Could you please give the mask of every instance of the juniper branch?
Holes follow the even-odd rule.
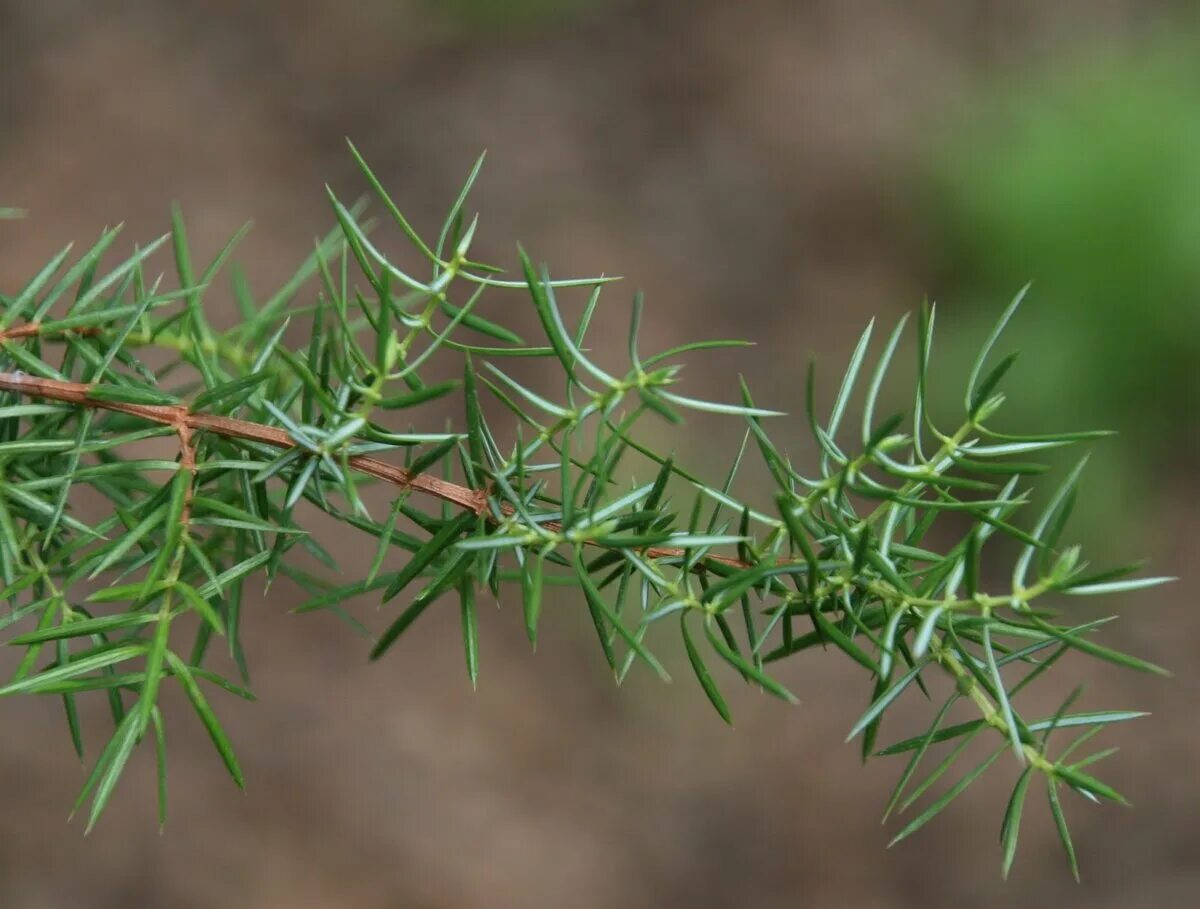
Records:
[[[382,656],[441,596],[458,595],[468,673],[473,684],[480,670],[475,596],[516,585],[530,642],[536,644],[547,584],[578,587],[605,659],[620,682],[638,661],[667,677],[645,640],[651,627],[677,614],[686,657],[706,697],[726,722],[733,716],[708,662],[715,658],[751,685],[794,702],[768,667],[815,647],[835,647],[868,673],[869,706],[851,729],[867,755],[910,754],[886,811],[906,810],[933,787],[981,732],[996,736],[997,749],[901,828],[893,843],[922,828],[1008,750],[1024,769],[1008,803],[1001,837],[1004,874],[1013,862],[1030,775],[1045,777],[1055,824],[1074,871],[1075,856],[1057,786],[1095,800],[1124,801],[1085,769],[1111,752],[1070,755],[1101,728],[1144,715],[1131,709],[1071,714],[1072,693],[1052,718],[1025,720],[1014,701],[1069,650],[1145,672],[1163,670],[1094,640],[1106,620],[1061,625],[1047,602],[1058,596],[1131,592],[1168,579],[1132,577],[1138,566],[1090,573],[1077,548],[1059,543],[1078,491],[1082,461],[1029,527],[1013,520],[1030,498],[1019,486],[1049,468],[1015,458],[1096,438],[1097,432],[1011,437],[991,428],[1012,356],[989,367],[991,350],[1025,293],[1006,309],[970,370],[959,428],[943,433],[931,419],[929,366],[935,310],[919,312],[914,412],[875,419],[906,319],[890,334],[865,385],[860,432],[849,446],[845,425],[873,337],[868,325],[852,357],[827,420],[818,419],[813,369],[805,398],[809,429],[821,453],[816,477],[801,474],[764,428],[778,412],[758,407],[743,382],[737,404],[679,395],[679,356],[738,341],[699,341],[646,357],[639,348],[641,297],[632,305],[626,368],[595,363],[585,341],[607,278],[555,281],[520,251],[521,280],[469,257],[477,223],[463,216],[475,169],[432,244],[421,238],[355,151],[368,183],[431,277],[419,279],[380,251],[358,213],[329,194],[338,225],[282,290],[259,305],[236,277],[233,286],[244,321],[225,333],[209,326],[203,300],[241,234],[198,272],[178,211],[170,234],[101,275],[100,264],[117,235],[110,230],[66,272],[66,249],[0,304],[0,592],[11,607],[0,628],[35,622],[8,641],[25,655],[0,694],[35,693],[61,697],[75,749],[84,755],[76,698],[104,691],[114,728],[78,800],[91,799],[88,829],[98,820],[134,747],[153,730],[163,799],[166,753],[157,694],[168,680],[181,686],[237,784],[243,772],[199,682],[251,698],[239,631],[248,577],[287,575],[309,593],[300,611],[337,610],[362,593],[382,590],[384,603],[413,588],[417,592],[375,641],[371,658]],[[722,485],[711,485],[636,438],[638,423],[695,409],[731,415],[745,424],[742,445]],[[333,558],[297,520],[301,502],[379,541],[367,577],[340,588],[300,566],[297,552],[333,567]],[[877,750],[883,718],[914,686],[932,694],[924,674],[935,667],[953,688],[926,732]],[[528,345],[512,329],[481,314],[487,292],[518,293],[532,301],[544,343]],[[462,430],[423,434],[389,427],[386,417],[461,394]],[[496,364],[514,356],[554,362],[565,384],[560,397],[527,385]],[[1010,584],[989,593],[982,551],[993,536],[1020,547]],[[764,510],[733,491],[748,449],[755,451],[775,490]],[[179,288],[164,292],[143,273],[150,254],[170,239]],[[111,503],[112,515],[92,525],[74,514],[71,492],[88,485]],[[177,439],[174,459],[126,457],[125,447],[161,435]],[[240,684],[208,669],[213,637],[226,637]],[[373,519],[359,487],[374,482],[392,493],[386,520]],[[557,297],[572,287],[590,292],[573,329]],[[911,786],[922,759],[945,742],[952,750],[925,779]],[[488,415],[496,406],[512,413],[516,427],[502,444]],[[1052,753],[1047,741],[1057,728],[1083,729],[1077,740]],[[310,322],[307,345],[283,343],[290,320]],[[459,358],[462,380],[427,379],[447,359]],[[975,719],[941,725],[959,700],[972,704]],[[639,486],[623,465],[635,458],[655,477]],[[178,640],[191,617],[196,635],[185,658]],[[310,305],[295,300],[313,278],[320,284]],[[396,549],[407,559],[397,570],[383,570]],[[153,369],[135,351],[169,359]]]
[[[188,456],[181,459],[182,466],[195,470],[194,454],[187,440],[193,432],[209,433],[231,439],[240,439],[284,449],[295,449],[299,444],[292,436],[279,428],[249,421],[194,411],[185,405],[157,405],[90,397],[93,385],[33,377],[23,373],[0,373],[0,389],[26,396],[125,414],[148,422],[172,428],[181,438],[181,450]],[[366,455],[348,457],[349,466],[366,475],[404,489],[416,490],[461,508],[483,513],[486,507],[486,497],[483,493],[425,474],[419,474]],[[0,341],[21,334],[0,332]]]

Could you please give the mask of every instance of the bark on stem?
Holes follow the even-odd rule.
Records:
[[[20,373],[0,372],[0,390],[28,396],[130,415],[150,422],[172,427],[183,439],[189,439],[194,432],[208,432],[228,438],[242,439],[287,449],[298,445],[284,429],[249,421],[192,411],[185,405],[150,405],[91,398],[89,384],[36,377]],[[416,474],[406,469],[369,456],[359,455],[348,458],[349,466],[361,473],[399,487],[423,493],[480,515],[487,515],[487,494],[482,490],[475,490],[426,474]],[[665,558],[683,556],[684,550],[665,547],[647,547],[642,553],[649,558]],[[706,558],[735,568],[750,568],[746,562],[723,556],[711,555]],[[562,529],[558,522],[547,522],[544,527],[551,530]],[[508,516],[514,509],[502,502],[502,511]]]

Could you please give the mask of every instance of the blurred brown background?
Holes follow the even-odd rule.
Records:
[[[71,756],[57,703],[27,699],[0,703],[0,907],[770,906],[1200,906],[1200,738],[1195,731],[1197,613],[1195,480],[1200,238],[1200,87],[1186,6],[1130,0],[1049,3],[535,0],[311,2],[0,0],[0,203],[29,209],[28,220],[0,225],[0,286],[11,291],[66,240],[88,241],[104,223],[127,220],[127,239],[157,236],[178,199],[199,247],[211,251],[247,217],[258,225],[239,255],[260,293],[288,273],[332,221],[321,187],[327,181],[351,198],[363,189],[342,140],[350,135],[419,226],[434,226],[481,148],[490,156],[472,206],[483,213],[481,250],[509,264],[518,238],[560,274],[608,271],[647,291],[650,346],[710,336],[746,336],[757,349],[712,356],[688,368],[693,391],[721,394],[742,370],[761,401],[799,411],[805,358],[818,350],[827,384],[870,315],[893,318],[928,294],[942,301],[946,367],[960,366],[1009,295],[1031,277],[1038,282],[1013,342],[1025,349],[1015,392],[1026,428],[1108,424],[1124,434],[1098,455],[1076,536],[1101,556],[1151,555],[1153,572],[1185,576],[1165,592],[1097,606],[1127,614],[1111,640],[1177,671],[1170,682],[1133,677],[1111,666],[1072,664],[1045,697],[1088,678],[1088,704],[1152,709],[1154,717],[1107,733],[1122,749],[1107,774],[1136,804],[1130,811],[1069,800],[1085,883],[1070,881],[1043,805],[1031,806],[1013,881],[999,885],[996,837],[1012,768],[972,790],[924,832],[889,852],[878,817],[900,764],[859,765],[856,746],[840,743],[869,696],[857,669],[831,653],[787,670],[799,709],[729,686],[738,728],[723,728],[675,655],[676,685],[638,679],[615,691],[573,602],[551,610],[539,652],[530,656],[512,608],[484,616],[482,684],[472,693],[462,665],[455,611],[433,612],[379,665],[366,666],[366,643],[328,616],[288,617],[295,593],[281,586],[253,605],[245,638],[259,704],[220,703],[249,779],[245,796],[229,785],[201,730],[180,710],[172,723],[171,820],[160,838],[154,822],[151,756],[138,753],[98,831],[86,839],[64,817],[83,774]],[[715,474],[734,449],[697,441],[710,422],[694,419],[690,462]],[[797,420],[776,429],[800,459],[808,452]],[[627,310],[612,295],[612,343],[622,344]]]

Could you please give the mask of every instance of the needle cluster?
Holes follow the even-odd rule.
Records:
[[[610,278],[557,280],[520,250],[519,277],[471,258],[478,220],[464,215],[477,164],[433,241],[428,241],[399,210],[357,151],[353,152],[391,225],[413,248],[422,274],[404,270],[377,246],[373,226],[330,192],[337,228],[319,243],[292,280],[268,299],[256,299],[240,273],[232,273],[241,320],[228,331],[209,323],[204,299],[243,233],[200,268],[191,256],[185,225],[177,211],[169,235],[103,266],[118,229],[75,258],[68,246],[0,303],[0,628],[21,655],[0,696],[35,694],[60,699],[74,750],[84,757],[79,700],[96,695],[111,712],[111,731],[75,804],[97,822],[135,747],[149,738],[157,752],[160,820],[166,809],[166,732],[158,698],[166,686],[180,686],[239,787],[242,769],[211,703],[222,696],[253,698],[239,627],[266,583],[285,576],[308,592],[300,611],[333,610],[371,592],[381,598],[390,620],[377,635],[369,657],[386,655],[428,609],[454,605],[460,615],[467,670],[473,684],[480,668],[476,616],[481,595],[517,602],[530,644],[537,642],[547,587],[570,589],[594,626],[601,655],[619,682],[638,664],[666,678],[652,647],[655,626],[675,628],[688,664],[719,717],[732,721],[722,686],[736,677],[785,701],[796,699],[777,678],[776,665],[815,648],[836,649],[863,671],[867,709],[850,725],[864,756],[899,754],[907,759],[886,814],[915,809],[896,842],[920,829],[1006,753],[1021,769],[1000,829],[1005,875],[1016,851],[1024,801],[1035,780],[1043,787],[1072,870],[1076,859],[1059,792],[1121,803],[1124,798],[1092,773],[1107,752],[1084,747],[1105,726],[1144,715],[1130,710],[1072,711],[1078,690],[1050,716],[1025,716],[1017,695],[1071,651],[1141,672],[1159,668],[1098,642],[1107,618],[1056,618],[1058,600],[1143,589],[1168,579],[1132,577],[1138,566],[1095,572],[1061,537],[1075,501],[1082,460],[1031,519],[1023,518],[1042,454],[1101,434],[1085,432],[1015,437],[992,429],[1013,356],[992,362],[992,350],[1023,293],[1005,311],[975,358],[955,425],[939,427],[930,418],[934,307],[916,317],[916,393],[909,413],[879,414],[887,377],[907,322],[906,318],[871,357],[872,325],[853,353],[829,412],[818,411],[811,367],[804,408],[819,454],[814,470],[801,470],[767,428],[782,415],[756,404],[744,382],[723,402],[679,392],[681,356],[739,341],[697,341],[649,355],[639,340],[642,298],[629,308],[627,360],[619,367],[596,362],[587,338]],[[679,422],[690,409],[727,415],[744,435],[734,463],[720,482],[708,482],[643,441],[643,421]],[[370,570],[347,585],[327,579],[338,568],[311,520],[321,511],[370,541]],[[937,694],[925,731],[881,747],[882,720],[906,693]],[[509,295],[532,305],[541,338],[527,344],[484,300]],[[444,432],[410,428],[423,404],[455,401],[459,416]],[[532,387],[511,364],[528,357],[552,362],[559,378],[556,391]],[[753,458],[770,478],[771,492],[734,490],[743,463]],[[148,278],[150,257],[167,246],[173,252],[174,279]],[[581,305],[570,315],[564,293],[580,287]],[[957,703],[971,708],[970,719],[947,724]],[[77,494],[106,503],[96,518]],[[935,786],[954,769],[959,779],[935,796]],[[933,769],[918,775],[926,759],[945,752]],[[1003,570],[986,554],[1012,555]],[[985,741],[982,763],[968,748]]]

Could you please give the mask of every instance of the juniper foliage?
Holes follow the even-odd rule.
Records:
[[[1083,461],[1066,476],[1039,514],[1024,520],[1031,479],[1048,469],[1029,457],[1098,437],[1092,431],[1016,437],[992,429],[1012,355],[993,362],[992,349],[1025,293],[1008,305],[971,368],[956,427],[939,429],[929,414],[934,307],[916,314],[916,390],[910,415],[876,412],[907,319],[870,356],[872,325],[861,335],[829,413],[818,412],[811,366],[804,412],[820,453],[815,472],[803,472],[767,432],[778,412],[757,405],[745,383],[725,401],[701,400],[678,392],[682,356],[742,341],[699,341],[649,355],[639,343],[640,295],[629,310],[627,364],[597,363],[587,338],[609,279],[557,280],[521,251],[517,278],[470,257],[478,223],[465,208],[478,163],[432,242],[417,233],[355,150],[362,173],[390,222],[423,262],[423,276],[403,270],[380,249],[360,211],[329,193],[337,225],[277,294],[256,300],[238,271],[231,282],[242,320],[228,331],[211,326],[204,302],[243,232],[208,263],[195,263],[179,212],[168,234],[113,265],[103,265],[120,232],[108,229],[81,256],[66,247],[13,294],[0,297],[0,578],[8,607],[0,625],[22,657],[0,695],[34,694],[60,700],[74,750],[85,757],[79,701],[106,701],[112,728],[75,803],[95,825],[135,748],[149,738],[157,754],[160,823],[166,813],[166,744],[159,695],[179,685],[238,787],[244,776],[212,703],[229,696],[252,699],[239,628],[266,584],[282,575],[308,592],[300,611],[336,610],[361,594],[379,595],[391,619],[369,652],[377,660],[430,608],[458,608],[469,679],[479,674],[478,603],[481,596],[518,600],[529,641],[536,645],[548,586],[572,588],[594,627],[602,657],[619,682],[637,665],[668,677],[650,645],[656,625],[677,626],[689,667],[720,718],[732,721],[723,688],[734,677],[788,702],[797,700],[776,677],[776,664],[815,648],[836,649],[862,668],[868,705],[849,730],[864,755],[900,755],[906,762],[884,814],[916,810],[893,843],[921,829],[1005,754],[1021,768],[1000,829],[1003,872],[1012,866],[1030,785],[1042,786],[1073,872],[1078,870],[1059,789],[1102,803],[1125,800],[1091,771],[1110,752],[1082,748],[1106,726],[1144,716],[1136,711],[1072,712],[1075,690],[1050,717],[1024,716],[1016,697],[1070,650],[1141,672],[1163,670],[1097,641],[1107,617],[1071,624],[1056,618],[1056,600],[1149,588],[1168,579],[1132,576],[1139,566],[1096,572],[1061,538],[1077,494]],[[689,409],[728,415],[745,434],[724,480],[710,483],[638,439],[643,420],[678,422]],[[336,562],[306,526],[319,511],[363,535],[375,552],[368,574],[347,585],[327,579]],[[889,709],[940,673],[953,683],[923,732],[880,748],[876,738]],[[531,302],[542,337],[533,345],[484,312],[483,300],[500,294]],[[456,397],[462,417],[447,431],[405,428],[421,404]],[[554,362],[562,382],[555,393],[516,379],[510,360],[528,356]],[[741,464],[759,458],[774,492],[750,502],[734,489]],[[1001,537],[1016,542],[1015,565],[1001,574],[982,559]],[[175,278],[147,277],[152,255],[172,251]],[[106,502],[107,516],[92,521],[76,495],[85,488]],[[959,769],[975,740],[990,742],[984,762]],[[567,288],[582,288],[583,307],[571,313],[559,300]],[[387,508],[363,502],[368,485],[386,491]],[[921,802],[954,769],[962,775],[943,794]],[[974,718],[946,725],[956,702],[970,706]]]

